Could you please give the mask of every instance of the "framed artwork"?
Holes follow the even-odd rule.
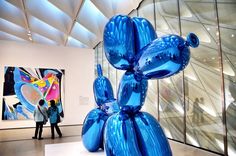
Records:
[[[60,113],[64,114],[63,110],[64,88],[64,83],[65,71],[62,69],[37,68],[12,67],[8,66],[4,68],[4,81],[3,88],[2,111],[2,120],[18,120],[33,119],[33,113],[40,99],[45,99],[45,106],[48,107],[50,106],[50,100],[55,100]]]

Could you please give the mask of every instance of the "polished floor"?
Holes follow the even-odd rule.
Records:
[[[81,132],[81,126],[67,126],[65,127],[61,127],[61,130],[63,134],[63,137],[54,139],[54,140],[50,139],[50,129],[48,128],[44,128],[43,137],[44,135],[44,140],[34,140],[30,139],[34,133],[34,129],[20,129],[4,130],[0,130],[0,156],[44,156],[45,154],[45,145],[54,144],[66,143],[82,141],[80,136]],[[173,156],[217,156],[216,154],[210,153],[190,146],[184,145],[180,143],[173,141],[170,140],[170,144],[173,152]],[[64,153],[65,151],[65,156],[68,150],[65,145]]]

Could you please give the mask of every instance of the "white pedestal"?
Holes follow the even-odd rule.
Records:
[[[64,143],[56,144],[46,144],[45,147],[45,156],[78,156],[105,156],[105,155],[104,151],[92,152],[88,152],[83,145],[81,141],[79,142]]]

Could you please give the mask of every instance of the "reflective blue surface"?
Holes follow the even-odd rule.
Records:
[[[103,75],[102,68],[100,64],[97,64],[97,73],[98,77],[102,77]]]
[[[106,152],[106,156],[142,156],[138,146],[138,144],[134,127],[133,122],[127,114],[124,114],[121,112],[111,116],[107,121],[106,126],[104,132],[104,142],[105,140],[104,147]]]
[[[99,109],[94,109],[89,112],[84,121],[82,131],[82,141],[87,150],[91,152],[97,151],[100,148],[102,148],[103,142],[103,131],[105,123],[108,117],[108,116],[106,113]]]
[[[110,82],[107,78],[103,76],[102,69],[100,64],[97,65],[97,70],[98,76],[95,80],[93,86],[93,88],[95,100],[99,108],[93,109],[93,110],[89,112],[84,121],[82,131],[82,141],[85,147],[88,151],[93,152],[97,151],[99,148],[103,148],[103,132],[105,125],[106,121],[110,115],[111,115],[119,111],[119,106],[118,108],[117,101],[114,99],[112,87]]]
[[[134,38],[133,27],[133,23],[131,17],[119,15],[114,17],[106,24],[104,31],[103,42],[104,40],[104,48],[106,56],[111,65],[113,65],[115,68],[124,70],[131,69],[133,61],[134,61],[135,54],[134,47]]]
[[[118,112],[120,109],[119,108],[116,100],[113,100],[113,101],[105,103],[99,108],[102,109],[106,114],[111,115]]]
[[[176,35],[170,35],[159,38],[157,38],[155,31],[148,20],[141,18],[135,18],[131,19],[127,16],[118,15],[112,18],[105,27],[104,34],[104,48],[107,59],[117,69],[127,70],[123,76],[120,82],[117,97],[117,102],[120,108],[119,112],[109,117],[106,124],[104,132],[104,145],[107,156],[172,156],[172,153],[166,137],[162,129],[156,119],[149,114],[145,113],[139,111],[144,103],[148,86],[147,79],[164,78],[176,74],[185,68],[189,62],[190,56],[189,46],[196,48],[199,44],[199,41],[196,35],[192,33],[188,34],[186,41],[181,37]],[[105,113],[108,107],[104,103],[101,108]],[[106,98],[105,94],[100,96],[96,95],[99,99]],[[98,83],[99,86],[103,83]]]
[[[178,73],[186,67],[189,61],[190,57],[190,53],[189,46],[196,47],[198,46],[199,42],[197,36],[192,33],[190,33],[187,38],[186,42],[182,37],[175,35],[170,35],[159,38],[155,40],[148,45],[144,48],[142,50],[142,55],[139,60],[137,64],[134,68],[136,74],[146,79],[159,78],[165,78],[173,75]]]
[[[140,50],[143,48],[147,45],[152,41],[157,38],[157,36],[153,27],[149,21],[147,19],[138,17],[134,17],[133,19],[134,27],[135,47],[136,56],[135,58],[137,61],[142,54],[139,52],[144,52]]]
[[[99,64],[97,67],[98,75],[98,76],[95,80],[93,86],[94,97],[96,102],[98,106],[100,106],[105,103],[108,102],[114,101],[114,98],[112,86],[110,82],[107,78],[102,75],[102,72],[101,67]]]
[[[139,144],[140,150],[143,156],[171,156],[172,154],[168,141],[164,133],[157,120],[149,114],[144,112],[140,112],[136,114],[134,118],[134,125],[136,134]]]
[[[144,103],[148,86],[147,80],[141,79],[136,79],[134,74],[131,72],[127,71],[123,76],[120,82],[117,97],[118,104],[120,108],[120,109],[128,113],[134,113],[141,109],[141,108]]]

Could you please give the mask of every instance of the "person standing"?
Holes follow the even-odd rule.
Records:
[[[200,117],[200,122],[203,123],[204,121],[204,111],[201,107],[200,109],[200,113],[199,111]],[[202,96],[200,99],[200,103],[203,107],[205,105],[204,98]]]
[[[54,100],[52,100],[51,99],[50,104],[51,105],[48,110],[48,115],[50,120],[51,128],[51,138],[54,139],[55,137],[54,132],[54,128],[55,128],[60,138],[62,137],[62,134],[58,126],[58,124],[60,121],[60,116],[59,111],[56,105]]]
[[[43,128],[44,120],[47,120],[48,116],[47,118],[47,108],[42,105],[44,105],[44,101],[42,98],[39,102],[39,106],[38,104],[34,111],[33,116],[34,114],[34,119],[36,123],[35,135],[31,138],[33,139],[37,139],[38,133],[39,131],[39,135],[38,140],[42,140],[43,139],[42,136]]]
[[[193,118],[192,119],[193,123],[198,123],[199,121],[199,114],[200,116],[199,111],[199,99],[197,98],[195,98],[195,101],[193,103]]]

